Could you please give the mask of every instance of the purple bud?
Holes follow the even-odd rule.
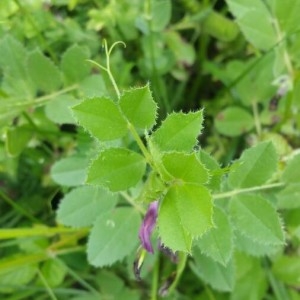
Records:
[[[151,243],[151,234],[155,226],[157,217],[158,209],[158,201],[152,201],[149,206],[143,221],[139,231],[139,237],[142,245],[148,252],[153,253],[153,249]]]

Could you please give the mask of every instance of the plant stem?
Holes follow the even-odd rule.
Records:
[[[238,189],[227,192],[216,194],[213,195],[213,199],[218,199],[229,198],[234,196],[238,194],[247,193],[251,192],[260,191],[268,189],[284,187],[286,185],[283,183],[272,183],[274,184],[269,184],[265,185],[252,187],[250,188]]]
[[[46,279],[43,275],[41,271],[38,269],[37,268],[37,273],[39,277],[43,283],[49,295],[52,300],[58,300],[53,291],[49,285]]]
[[[144,215],[145,215],[146,211],[140,206],[136,204],[138,203],[135,203],[131,197],[126,193],[124,192],[120,192],[120,195],[130,204],[136,209]]]
[[[158,283],[159,275],[159,256],[158,256],[155,262],[154,269],[152,277],[151,295],[151,300],[157,300]]]

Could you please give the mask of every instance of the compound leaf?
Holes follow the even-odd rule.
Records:
[[[137,184],[142,177],[145,171],[146,163],[144,157],[137,153],[123,148],[109,148],[102,151],[99,155],[92,163],[88,171],[87,183],[92,184],[100,185],[105,187],[113,191],[118,191],[125,190]]]

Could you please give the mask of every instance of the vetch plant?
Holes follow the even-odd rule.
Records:
[[[99,267],[108,266],[124,258],[137,249],[140,241],[141,246],[135,265],[135,269],[139,278],[139,272],[147,251],[151,253],[155,251],[150,239],[158,237],[157,245],[173,256],[177,271],[161,293],[165,295],[174,290],[190,256],[189,266],[196,275],[216,289],[223,291],[232,291],[236,285],[234,262],[236,255],[244,253],[256,256],[271,256],[283,250],[285,238],[281,219],[277,211],[278,203],[284,206],[286,201],[285,191],[292,187],[288,179],[292,173],[290,165],[282,172],[278,168],[279,158],[275,147],[271,141],[264,141],[245,151],[233,165],[222,169],[212,156],[201,149],[197,139],[202,130],[203,110],[186,113],[181,112],[169,114],[159,127],[156,123],[157,115],[157,106],[153,99],[148,85],[120,92],[111,72],[109,64],[109,56],[116,42],[109,50],[105,42],[106,66],[97,65],[108,73],[117,95],[117,99],[107,97],[89,98],[72,107],[73,114],[78,123],[100,143],[101,150],[96,157],[91,157],[86,176],[86,186],[80,187],[71,192],[72,196],[66,195],[58,210],[57,216],[60,223],[74,227],[91,226],[87,249],[88,260],[93,265]],[[89,191],[89,196],[81,194],[83,190]],[[76,199],[76,192],[78,196],[83,195],[82,199]],[[130,205],[124,205],[124,198]],[[149,207],[146,214],[144,205]],[[292,159],[298,161],[299,155]],[[142,222],[141,213],[145,216]]]

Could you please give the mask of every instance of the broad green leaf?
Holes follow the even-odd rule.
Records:
[[[232,222],[237,230],[247,237],[253,240],[263,244],[282,245],[284,242],[284,235],[280,218],[273,206],[265,199],[259,195],[251,194],[240,194],[239,196],[235,196],[231,199],[230,206],[230,214]]]
[[[289,184],[282,190],[277,193],[276,192],[277,204],[277,208],[280,209],[291,209],[300,208],[300,183],[292,183],[290,184]]]
[[[57,259],[49,259],[43,264],[41,268],[41,272],[50,287],[56,287],[61,285],[64,281],[64,279],[67,274],[67,269],[63,262]]]
[[[252,256],[258,257],[267,256],[272,256],[279,253],[283,250],[284,245],[278,245],[261,243],[248,237],[244,235],[238,230],[237,229],[234,233],[235,237],[234,236],[235,247],[241,251],[248,254]]]
[[[80,90],[83,94],[84,98],[89,98],[100,97],[108,95],[108,94],[104,80],[102,76],[98,74],[94,74],[87,77],[82,81],[80,83]]]
[[[201,251],[202,253],[225,266],[226,266],[232,256],[233,248],[233,234],[230,222],[227,215],[219,208],[215,206],[214,211],[214,228],[211,229],[196,241],[195,244]]]
[[[52,92],[59,89],[62,84],[61,76],[60,72],[53,62],[42,53],[37,50],[30,53],[28,57],[27,64],[27,71],[29,76],[31,80],[35,85],[36,89],[47,93]]]
[[[254,126],[254,122],[252,117],[250,113],[244,109],[237,107],[229,107],[224,110],[218,113],[215,120],[215,126],[218,131],[222,134],[230,137],[239,136],[251,130]]]
[[[89,49],[87,47],[79,46],[75,44],[70,47],[66,50],[62,56],[61,65],[61,69],[68,84],[73,83],[77,83],[81,81],[86,77],[87,77],[90,72],[91,66],[86,60],[90,57]]]
[[[212,10],[207,16],[204,20],[203,25],[203,30],[215,38],[221,41],[228,42],[233,41],[237,36],[239,32],[239,29],[235,22],[226,17],[222,14]]]
[[[194,184],[182,184],[171,187],[165,197],[169,201],[175,202],[177,207],[181,225],[186,229],[188,233],[192,235],[192,237],[197,237],[201,236],[213,226],[212,215],[213,217],[213,209],[212,198],[209,191],[206,187]]]
[[[163,155],[162,160],[164,166],[168,173],[176,179],[179,179],[187,183],[203,184],[207,183],[209,176],[208,172],[204,165],[200,161],[197,157],[195,153],[188,154],[176,152],[170,152]]]
[[[108,266],[122,259],[133,251],[137,245],[138,241],[138,230],[141,220],[138,212],[131,208],[126,208],[118,208],[105,214],[100,216],[96,221],[91,231],[87,247],[88,260],[93,265],[99,267]]]
[[[228,180],[230,185],[235,188],[244,188],[256,186],[264,184],[267,180],[271,178],[272,174],[276,171],[277,167],[277,154],[274,146],[272,142],[262,142],[253,147],[248,149],[244,151],[240,159],[236,162],[240,165],[238,165],[230,172]]]
[[[136,185],[143,175],[145,171],[146,163],[144,157],[137,153],[127,149],[119,148],[109,148],[102,151],[96,159],[92,163],[88,171],[87,183],[92,184],[101,185],[108,188],[112,191],[118,191],[125,190]]]
[[[75,105],[79,103],[79,100],[76,99],[70,95],[60,95],[47,103],[45,107],[45,111],[46,115],[49,119],[55,123],[60,124],[74,124],[75,120],[71,112],[71,111],[70,107]]]
[[[182,251],[190,253],[191,252],[192,238],[188,233],[186,229],[181,225],[181,221],[175,199],[166,196],[163,200],[159,210],[158,217],[158,225],[159,237],[161,238],[161,242],[167,247],[174,251]]]
[[[259,300],[264,299],[264,297],[268,287],[268,284],[265,271],[261,265],[261,260],[238,252],[235,256],[236,282],[233,290],[230,297],[231,300],[239,300],[244,299]]]
[[[28,126],[22,125],[17,127],[7,129],[6,133],[6,137],[5,141],[6,147],[7,152],[12,156],[18,156],[23,150],[24,149],[31,138],[33,134],[31,129]]]
[[[299,154],[295,156],[288,162],[288,163],[282,175],[282,181],[286,183],[296,183],[300,182],[300,156]]]
[[[236,18],[237,23],[245,36],[245,38],[257,48],[261,50],[268,50],[278,42],[277,37],[275,33],[275,29],[272,23],[272,17],[267,5],[264,1],[258,0],[227,0],[230,11]]]
[[[153,0],[151,5],[152,9],[151,16],[151,30],[158,32],[160,32],[167,26],[170,21],[171,17],[172,3],[170,0]]]
[[[122,94],[119,102],[121,109],[126,117],[129,121],[131,123],[137,128],[147,129],[151,129],[155,124],[157,110],[157,106],[152,97],[149,85],[139,88],[134,88],[128,91],[126,91]]]
[[[111,99],[103,97],[88,99],[73,107],[72,107],[74,115],[80,125],[90,132],[93,136],[97,138],[101,141],[112,140],[120,138],[127,133],[127,125],[117,105]]]
[[[159,147],[163,151],[192,151],[193,147],[197,145],[197,138],[201,131],[202,127],[202,123],[203,119],[202,110],[188,113],[187,114],[181,113],[173,113],[167,116],[167,117],[162,123],[160,127],[155,131],[151,137],[151,141]]]
[[[97,217],[113,209],[117,202],[118,196],[107,191],[102,188],[98,187],[88,186],[82,186],[84,187],[79,187],[73,190],[69,193],[61,200],[59,207],[57,211],[57,218],[58,222],[66,226],[79,227],[91,226],[93,224]]]
[[[299,273],[300,267],[300,257],[298,256],[291,256],[283,255],[278,258],[274,263],[272,267],[275,276],[281,281],[289,285],[294,286],[299,286],[300,282],[300,277]]]
[[[190,263],[190,268],[195,274],[199,278],[210,285],[215,289],[221,291],[227,292],[232,291],[235,281],[235,272],[234,263],[231,259],[226,266],[223,265],[202,254],[199,248],[194,248],[193,255],[194,263]]]
[[[77,157],[76,156],[72,157],[64,158],[54,163],[51,169],[51,176],[54,181],[59,184],[65,186],[75,186],[83,184],[86,177],[87,167],[88,163],[88,159],[85,157]]]

